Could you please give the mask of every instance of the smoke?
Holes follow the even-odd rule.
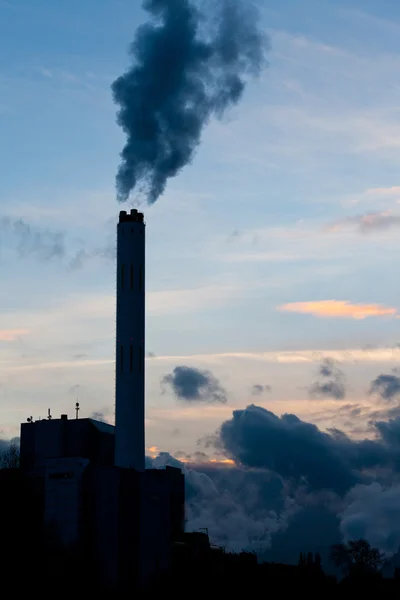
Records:
[[[69,269],[81,269],[87,261],[97,258],[114,261],[116,257],[116,250],[113,236],[109,236],[105,245],[97,247],[83,247],[76,249],[77,242],[72,240],[68,243],[65,231],[58,231],[36,227],[21,218],[17,219],[6,217],[0,217],[0,242],[13,250],[20,259],[33,258],[40,261],[65,261]]]
[[[107,422],[106,419],[104,412],[100,411],[95,411],[91,414],[90,418],[97,421],[102,422]]]
[[[119,107],[117,121],[126,134],[127,140],[121,154],[122,159],[116,179],[118,201],[126,201],[134,190],[144,195],[148,203],[154,203],[164,191],[169,178],[176,176],[184,166],[190,163],[200,142],[202,131],[212,115],[221,117],[225,110],[240,100],[249,77],[258,75],[263,64],[268,43],[259,26],[260,20],[249,0],[216,0],[202,9],[195,0],[143,0],[143,6],[152,21],[140,27],[130,48],[133,63],[129,70],[112,84],[113,98]]]
[[[15,250],[20,258],[30,257],[32,256],[40,260],[49,260],[54,258],[59,259],[64,258],[66,252],[65,247],[65,234],[62,232],[56,232],[49,230],[36,229],[22,219],[12,219],[8,217],[2,217],[0,220],[0,234],[6,235],[10,235],[15,242]]]
[[[172,373],[165,375],[161,380],[161,384],[169,385],[178,399],[190,402],[204,402],[225,403],[227,400],[226,392],[211,372],[199,370],[200,369],[184,366],[176,366]]]
[[[319,370],[320,380],[314,383],[309,389],[309,393],[311,397],[320,398],[324,398],[328,397],[340,400],[344,398],[346,394],[344,375],[340,368],[337,365],[333,359],[325,358],[322,363]]]

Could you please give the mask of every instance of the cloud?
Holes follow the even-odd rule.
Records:
[[[205,464],[200,465],[195,468],[178,460],[167,453],[160,453],[154,460],[147,459],[148,465],[154,468],[163,468],[168,465],[181,468],[185,475],[186,501],[186,531],[197,531],[202,528],[207,528],[212,543],[220,545],[229,551],[255,551],[261,554],[269,548],[274,534],[285,531],[292,518],[300,508],[291,492],[279,476],[264,470],[229,469]]]
[[[326,397],[340,400],[344,398],[346,394],[346,390],[343,372],[341,370],[333,360],[329,358],[325,358],[320,366],[319,373],[321,380],[316,382],[310,386],[309,393],[311,397],[320,398]]]
[[[328,357],[338,361],[351,363],[358,362],[385,362],[398,361],[400,358],[400,348],[395,346],[391,347],[387,346],[383,347],[365,348],[361,349],[351,348],[341,350],[315,349],[292,351],[248,352],[234,352],[186,355],[158,355],[153,360],[163,362],[192,361],[203,361],[213,365],[216,362],[227,361],[234,359],[271,363],[289,364],[316,363],[325,357]]]
[[[312,385],[309,390],[310,396],[318,398],[325,397],[337,399],[337,400],[345,398],[346,391],[343,382],[339,381],[326,381],[321,383],[317,382]]]
[[[254,384],[252,387],[252,391],[251,392],[253,396],[259,396],[271,391],[271,386],[269,385]]]
[[[388,374],[381,374],[371,382],[370,389],[370,394],[379,394],[382,399],[390,401],[400,395],[400,377],[396,375]]]
[[[26,329],[0,329],[0,341],[14,341],[21,337],[22,336],[29,335],[30,331]]]
[[[286,304],[278,307],[278,310],[306,314],[310,314],[317,317],[328,318],[348,318],[360,320],[370,317],[383,316],[393,316],[397,314],[396,308],[387,307],[377,304],[353,304],[348,301],[328,300],[323,301],[312,301],[292,303]]]
[[[332,429],[325,432],[293,415],[277,416],[263,408],[252,405],[245,409],[234,411],[231,419],[225,422],[215,435],[207,436],[206,444],[220,457],[227,456],[236,464],[225,469],[216,463],[210,464],[209,453],[199,451],[192,455],[182,452],[176,453],[180,460],[162,452],[152,460],[147,458],[147,465],[162,469],[168,464],[182,469],[186,479],[186,510],[188,531],[208,527],[211,540],[229,550],[253,550],[266,559],[296,562],[305,534],[311,551],[323,549],[327,561],[330,545],[339,541],[363,537],[389,554],[395,552],[400,544],[399,512],[400,488],[398,477],[400,473],[400,418],[374,423],[376,439],[352,440],[339,430]],[[320,368],[328,377],[335,373],[334,366],[324,363]],[[352,405],[346,405],[346,409],[354,410]],[[158,449],[152,448],[153,456]]]
[[[231,418],[223,423],[215,435],[207,438],[207,447],[215,447],[238,465],[249,468],[267,469],[273,471],[286,480],[302,482],[311,490],[328,490],[341,495],[358,483],[371,483],[372,473],[387,471],[390,482],[394,473],[400,473],[400,417],[398,416],[386,422],[371,423],[376,439],[353,440],[340,430],[336,429],[321,431],[316,425],[303,421],[293,414],[285,414],[280,417],[262,407],[251,405],[243,410],[235,410]]]
[[[370,233],[376,231],[384,231],[391,228],[400,227],[400,216],[390,214],[390,210],[385,212],[377,213],[370,212],[364,215],[357,215],[336,221],[326,228],[328,232],[337,232],[347,228],[352,228],[361,233]]]
[[[389,187],[373,188],[368,189],[365,193],[369,195],[376,196],[380,196],[399,197],[400,199],[400,186],[393,186]]]
[[[313,488],[320,489],[324,488],[342,492],[346,490],[357,482],[357,478],[351,471],[337,451],[334,437],[329,434],[321,432],[315,425],[301,421],[297,416],[289,414],[278,417],[268,410],[251,404],[246,409],[233,411],[232,419],[224,422],[219,431],[219,440],[228,457],[249,468],[262,468],[274,471],[285,479],[292,478],[298,481],[303,479]]]
[[[345,540],[366,539],[373,545],[390,556],[398,551],[400,544],[400,484],[387,488],[376,482],[367,485],[357,485],[349,492],[345,499],[346,506],[341,515],[340,530]]]
[[[171,386],[174,393],[177,398],[190,402],[206,402],[225,403],[227,400],[226,392],[210,371],[203,371],[196,368],[184,366],[178,366],[174,368],[173,373],[165,375],[161,380],[162,384],[166,384]]]
[[[393,418],[388,421],[376,421],[374,424],[378,432],[380,437],[385,444],[389,447],[400,449],[400,417],[398,413],[395,418]]]

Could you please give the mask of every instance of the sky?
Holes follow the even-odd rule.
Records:
[[[268,66],[246,88],[242,101],[219,120],[211,118],[192,163],[168,183],[166,191],[153,206],[143,206],[147,234],[146,445],[151,456],[163,451],[182,458],[194,456],[200,444],[236,411],[254,403],[278,415],[292,413],[323,430],[337,427],[354,438],[374,437],[370,414],[388,418],[398,399],[396,368],[400,357],[400,283],[397,274],[400,216],[400,6],[393,0],[315,0],[274,2],[259,0],[262,27],[269,37]],[[118,205],[114,182],[125,137],[117,122],[110,84],[129,67],[128,46],[146,16],[137,0],[117,0],[52,2],[48,0],[0,0],[0,163],[0,419],[3,438],[18,436],[20,421],[64,413],[72,415],[78,399],[82,417],[94,415],[114,421],[115,239],[118,210],[136,204]],[[178,382],[185,373],[192,377],[192,394]],[[393,391],[385,398],[388,383],[378,379],[381,374],[392,377]],[[209,454],[222,461],[228,456]]]

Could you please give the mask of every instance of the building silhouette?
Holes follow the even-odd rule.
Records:
[[[77,409],[75,419],[69,419],[67,415],[35,421],[31,418],[21,425],[20,448],[20,468],[0,472],[0,490],[3,513],[7,513],[6,536],[11,542],[16,536],[29,537],[25,552],[34,554],[35,543],[53,536],[59,548],[83,560],[85,567],[102,587],[140,587],[169,571],[172,565],[174,543],[182,539],[184,532],[184,476],[180,469],[169,467],[162,469],[145,469],[144,411],[145,407],[145,229],[143,214],[134,209],[129,212],[121,211],[117,231],[117,277],[115,426],[92,419],[79,419]]]

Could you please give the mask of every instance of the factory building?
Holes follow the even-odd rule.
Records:
[[[42,484],[38,487],[42,500],[43,522],[46,528],[55,530],[63,546],[79,549],[96,564],[104,585],[112,588],[119,584],[145,583],[158,575],[168,571],[171,565],[173,543],[182,538],[184,527],[184,477],[180,470],[175,468],[138,470],[114,466],[114,452],[116,444],[115,427],[90,419],[69,419],[64,415],[59,419],[45,420],[21,424],[21,471]]]
[[[104,586],[112,587],[129,585],[139,586],[170,570],[173,558],[173,545],[184,536],[184,477],[180,469],[170,467],[160,470],[145,468],[145,226],[142,213],[133,210],[120,212],[117,234],[117,277],[115,426],[91,419],[78,419],[78,410],[73,420],[64,415],[57,419],[50,418],[37,421],[31,420],[21,425],[19,480],[34,482],[30,487],[36,509],[44,529],[54,531],[62,545],[81,554],[89,564],[95,565],[96,575]],[[10,477],[2,478],[0,484],[4,489],[5,481],[10,487]]]

